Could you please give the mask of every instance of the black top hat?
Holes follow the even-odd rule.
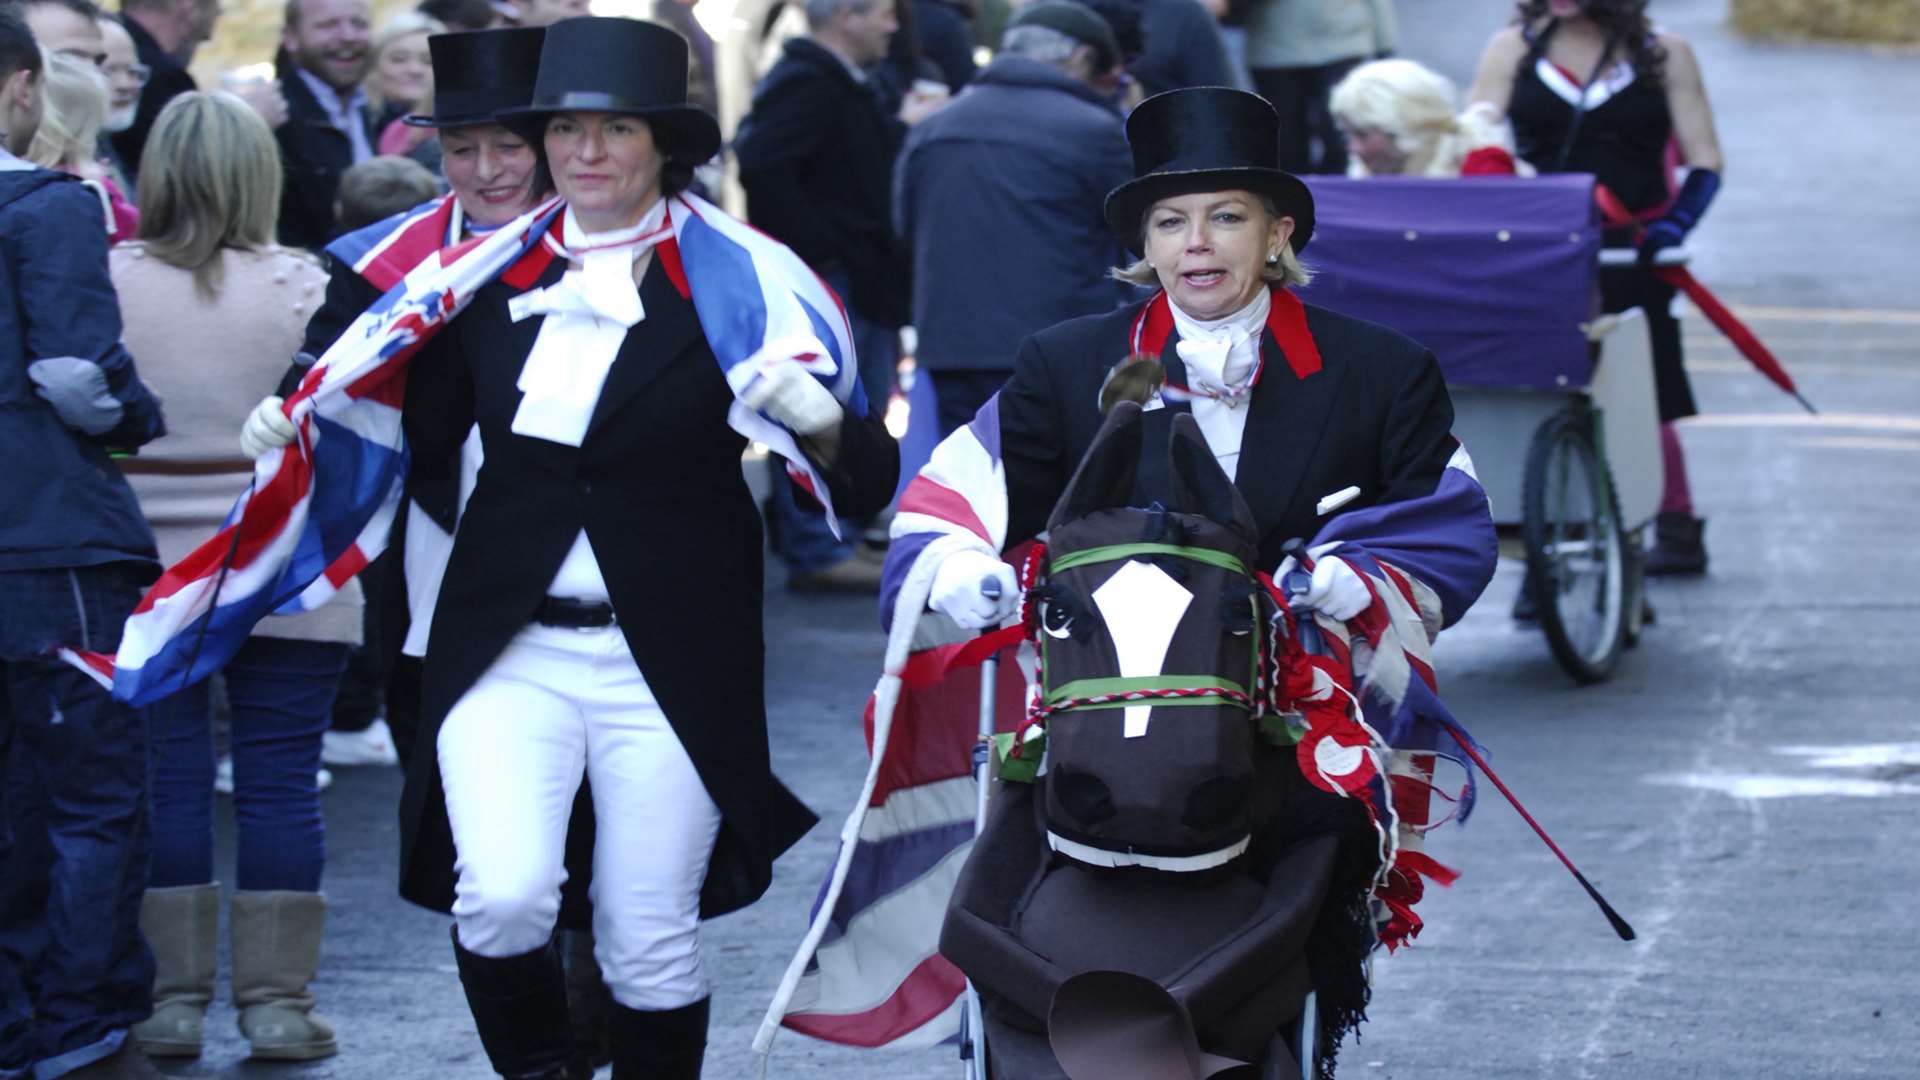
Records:
[[[1136,178],[1115,188],[1106,198],[1105,213],[1109,226],[1124,246],[1137,251],[1142,247],[1142,218],[1157,200],[1173,196],[1217,190],[1248,190],[1271,198],[1281,214],[1296,221],[1289,245],[1296,253],[1305,247],[1314,229],[1314,202],[1304,182],[1279,167],[1279,121],[1274,109],[1258,95],[1230,88],[1204,87],[1167,91],[1142,101],[1127,120],[1126,132],[1134,160]]]
[[[427,127],[451,127],[494,122],[498,111],[526,106],[533,96],[545,31],[541,28],[512,28],[436,34],[428,38],[434,81],[433,114],[406,116],[406,124]]]
[[[670,28],[641,20],[611,17],[579,17],[553,23],[547,29],[532,101],[523,107],[504,110],[500,116],[543,116],[561,112],[612,112],[645,117],[662,152],[694,164],[705,162],[719,151],[721,140],[718,124],[710,114],[687,103],[689,52],[686,40]]]

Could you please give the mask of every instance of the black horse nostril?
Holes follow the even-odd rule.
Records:
[[[1055,768],[1048,778],[1053,799],[1060,808],[1083,827],[1093,826],[1112,818],[1116,813],[1109,786],[1098,777],[1090,773]]]
[[[1249,787],[1245,778],[1218,776],[1203,782],[1189,792],[1182,820],[1187,827],[1200,832],[1210,832],[1244,819],[1249,801]]]

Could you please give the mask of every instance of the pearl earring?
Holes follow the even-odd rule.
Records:
[[[1277,265],[1279,261],[1279,257],[1277,253],[1270,253],[1266,259],[1266,264],[1269,266]]]

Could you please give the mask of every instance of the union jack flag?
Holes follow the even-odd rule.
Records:
[[[132,706],[150,704],[222,668],[264,615],[315,610],[385,548],[400,501],[408,459],[401,419],[407,362],[486,285],[497,279],[528,288],[565,248],[560,229],[563,205],[555,199],[491,233],[420,256],[426,245],[446,236],[456,207],[445,199],[408,212],[353,261],[370,280],[399,275],[387,292],[321,356],[283,407],[298,431],[294,443],[257,459],[253,480],[218,533],[164,573],[128,618],[116,655],[62,649],[58,652]],[[691,194],[673,197],[666,214],[673,230],[654,250],[681,294],[691,298],[715,358],[736,393],[772,362],[800,362],[857,417],[866,412],[847,318],[834,293],[788,249]],[[780,452],[831,514],[830,497],[785,427],[735,401],[728,418],[735,430]]]

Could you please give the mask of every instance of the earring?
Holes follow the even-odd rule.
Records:
[[[1266,259],[1266,264],[1269,266],[1274,266],[1278,264],[1279,260],[1279,255],[1276,253],[1270,253]]]

